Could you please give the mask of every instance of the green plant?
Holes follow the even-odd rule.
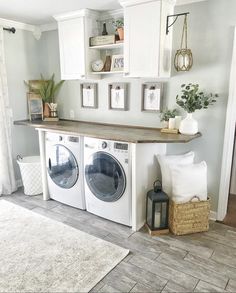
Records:
[[[169,121],[170,118],[175,118],[176,115],[178,115],[178,110],[176,109],[171,110],[169,109],[165,109],[165,110],[161,112],[160,121]]]
[[[42,74],[41,75],[41,80],[42,82],[39,88],[38,92],[42,98],[45,103],[53,103],[54,101],[54,99],[61,87],[64,82],[64,80],[62,80],[57,83],[55,83],[54,78],[54,73],[49,80],[45,80]]]
[[[114,20],[113,19],[112,24],[115,29],[120,28],[124,26],[124,21],[121,17],[121,19]]]
[[[193,113],[197,110],[203,109],[207,109],[208,107],[216,102],[216,98],[218,97],[218,93],[213,95],[212,93],[206,94],[203,92],[199,90],[199,85],[190,83],[188,84],[182,84],[181,87],[182,88],[181,92],[181,96],[177,95],[176,98],[176,103],[186,111],[189,113]]]

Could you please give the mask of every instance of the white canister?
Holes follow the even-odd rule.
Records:
[[[169,118],[169,123],[168,128],[170,129],[174,129],[175,127],[175,118]]]
[[[175,116],[175,128],[178,129],[179,129],[182,118],[182,116]]]

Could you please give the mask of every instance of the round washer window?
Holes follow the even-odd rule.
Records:
[[[86,181],[92,193],[99,199],[106,202],[113,202],[118,200],[123,194],[125,190],[126,184],[126,179],[124,171],[120,163],[116,159],[116,158],[109,154],[104,152],[97,152],[91,156],[89,162],[85,168],[85,175]]]
[[[48,173],[54,183],[62,188],[68,189],[74,186],[78,179],[79,175],[79,170],[77,162],[74,156],[70,150],[64,146],[62,145],[53,145],[50,151],[50,156],[48,160]]]

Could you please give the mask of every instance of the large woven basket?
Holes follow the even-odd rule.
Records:
[[[171,200],[169,207],[169,227],[172,233],[176,235],[181,235],[194,233],[208,231],[209,227],[210,200],[209,197],[206,201],[202,201],[196,196],[186,203],[177,203]],[[198,201],[194,201],[195,198]]]

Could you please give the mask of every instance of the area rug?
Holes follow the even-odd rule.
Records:
[[[110,271],[128,254],[128,250],[122,248],[106,241],[102,240],[63,224],[40,215],[11,203],[4,200],[0,200],[0,292],[88,292]]]

